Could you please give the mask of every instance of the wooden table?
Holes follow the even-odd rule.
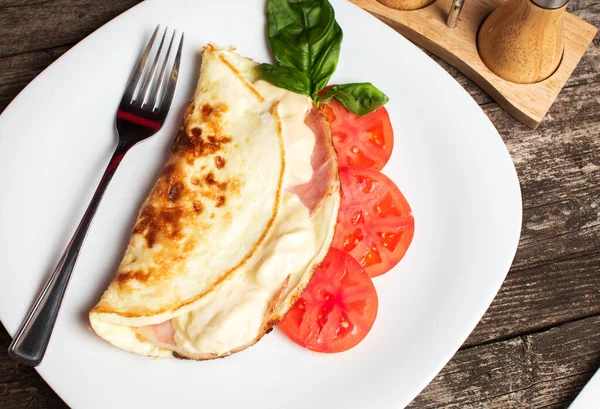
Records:
[[[597,36],[538,130],[531,131],[510,117],[479,89],[455,70],[440,62],[469,92],[496,125],[509,150],[520,177],[524,209],[522,235],[514,263],[502,288],[482,320],[459,351],[428,387],[415,400],[409,408],[566,408],[600,365],[600,38]],[[106,22],[140,1],[134,0],[0,0],[0,112],[40,72],[76,43]],[[0,325],[0,408],[29,409],[67,407],[34,370],[15,363],[5,354],[11,338]],[[600,27],[600,4],[595,0],[571,0],[569,11]]]

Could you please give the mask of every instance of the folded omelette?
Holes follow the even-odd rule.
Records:
[[[328,251],[333,238],[340,198],[336,157],[328,124],[309,97],[278,88],[260,78],[256,63],[231,49],[224,50],[208,45],[203,49],[200,76],[195,95],[186,112],[183,125],[174,142],[171,155],[152,191],[140,210],[130,241],[115,278],[89,315],[92,328],[98,335],[119,348],[147,356],[210,359],[229,355],[254,344],[278,322],[299,297]]]

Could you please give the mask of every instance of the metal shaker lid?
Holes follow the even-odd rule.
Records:
[[[568,0],[530,0],[531,2],[540,7],[546,9],[550,10],[557,9],[562,7],[570,1]]]

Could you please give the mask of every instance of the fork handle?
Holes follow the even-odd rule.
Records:
[[[36,366],[40,364],[46,351],[71,274],[75,266],[80,250],[92,221],[103,195],[117,168],[126,153],[131,146],[127,144],[119,143],[108,165],[89,205],[73,236],[65,250],[56,268],[44,286],[10,344],[8,352],[13,359],[28,366]]]

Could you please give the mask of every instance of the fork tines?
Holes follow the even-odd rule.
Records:
[[[176,30],[169,30],[167,26],[163,29],[159,24],[155,30],[149,42],[134,69],[127,84],[121,105],[134,105],[138,108],[150,112],[154,112],[160,110],[162,106],[170,106],[173,95],[178,74],[184,35]]]

